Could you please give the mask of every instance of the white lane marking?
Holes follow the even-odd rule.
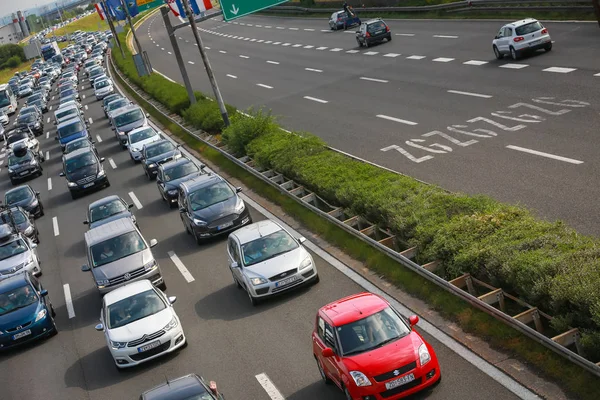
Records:
[[[302,48],[307,49],[311,49],[315,47],[312,45],[307,45]]]
[[[169,50],[168,53],[169,55],[173,55],[172,54]]]
[[[219,51],[220,53],[224,54],[228,53],[226,51],[220,50]]]
[[[351,54],[359,53],[361,51],[357,50],[349,50],[345,52]]]
[[[195,63],[191,61],[188,61],[189,64],[194,65]]]
[[[359,79],[363,80],[377,82],[382,83],[386,83],[390,82],[388,80],[376,79],[377,78],[360,77]]]
[[[316,48],[316,50],[323,51],[321,50],[325,50],[329,47],[325,47],[324,46]]]
[[[598,73],[596,74],[593,75],[596,76],[600,77],[600,73]]]
[[[257,25],[254,26],[258,27],[262,27],[262,25],[255,24]]]
[[[85,99],[86,97],[86,96],[84,93],[82,96],[82,99]]]
[[[505,147],[507,148],[523,152],[553,159],[573,164],[581,164],[585,162],[573,159],[555,155],[548,153],[538,151],[517,146],[509,145]]]
[[[239,55],[240,58],[248,59],[251,57],[243,55]]]
[[[411,37],[415,36],[415,34],[409,33],[399,33],[398,35],[398,33],[394,35],[399,36]]]
[[[92,123],[93,125],[93,119],[90,117],[88,120],[91,126]]]
[[[457,39],[458,37],[459,36],[449,35],[433,35],[434,38],[442,38],[453,39]]]
[[[454,58],[439,57],[432,60],[432,61],[437,62],[442,62],[444,63],[449,62],[454,60]]]
[[[51,178],[48,178],[48,191],[51,191],[52,189],[52,182]]]
[[[161,51],[165,51],[165,49],[163,48],[161,48]]]
[[[172,261],[188,283],[195,281],[195,279],[179,258],[173,251],[169,251],[168,254]]]
[[[55,98],[55,96],[52,96],[51,100],[54,100]]]
[[[292,46],[292,47],[296,48],[304,46],[301,44],[296,44]]]
[[[333,52],[338,52],[344,50],[341,48],[334,48],[329,51]]]
[[[48,151],[46,151],[46,155],[45,160],[49,160],[50,158],[50,152]]]
[[[267,60],[266,62],[270,64],[278,65],[280,64],[279,62]]]
[[[254,38],[249,41],[254,42],[257,40],[257,39]]]
[[[286,400],[283,396],[265,373],[262,373],[255,376],[259,383],[267,393],[271,400]]]
[[[64,284],[63,287],[64,294],[66,305],[68,315],[69,319],[71,319],[75,317],[75,313],[73,305],[72,297],[71,296],[70,285],[68,284]]]
[[[282,46],[285,47],[289,46],[292,44],[290,43],[283,43]]]
[[[50,132],[48,132],[50,131],[46,132],[46,139],[49,139]]]
[[[394,58],[399,56],[402,54],[392,53],[387,53],[389,54],[385,54],[384,57],[389,57]]]
[[[274,42],[271,44],[276,45],[278,45],[282,43],[280,42]]]
[[[84,90],[85,88],[85,87],[83,84],[81,87],[81,90]]]
[[[507,64],[501,65],[500,68],[515,69],[520,69],[528,67],[528,65],[524,64],[517,64],[509,63]]]
[[[260,84],[256,84],[257,86],[269,89],[271,89],[274,87],[270,86],[264,84],[258,83]]]
[[[297,31],[300,29],[298,28],[289,28],[289,30]]]
[[[101,139],[100,135],[96,135],[97,142],[100,143],[102,142],[102,137]]]
[[[426,58],[426,56],[412,55],[413,56],[408,56],[407,59],[414,60],[421,60],[425,58]]]
[[[365,55],[375,55],[380,53],[378,52],[371,51],[363,53]]]
[[[463,95],[475,97],[486,98],[491,98],[494,96],[468,92],[452,90],[449,90],[446,92],[450,93]]]
[[[53,224],[54,236],[58,236],[60,235],[58,222],[57,217],[53,217],[52,222]]]
[[[305,99],[317,102],[324,104],[328,103],[328,101],[313,97],[309,96],[304,96],[304,100]]]
[[[163,77],[171,82],[176,83],[174,80],[165,75],[159,71],[155,69],[153,69],[153,72],[155,72],[162,76]]]
[[[380,115],[375,115],[379,118],[401,123],[413,126],[418,124],[418,123],[406,120],[393,117],[385,115],[379,114]]]
[[[467,61],[462,64],[468,65],[470,65],[479,66],[484,65],[488,63],[487,61],[471,60]]]
[[[85,105],[84,107],[86,111],[89,109],[88,105]]]
[[[310,31],[311,32],[316,30],[314,29],[308,28],[304,28],[304,31]]]
[[[551,67],[549,68],[548,68],[541,70],[545,72],[564,73],[568,73],[572,72],[576,70],[576,68],[571,68],[555,67]]]
[[[229,74],[228,74],[225,76],[235,79],[237,79],[237,76]]]
[[[47,118],[47,123],[50,123],[50,117]]]
[[[116,170],[117,166],[113,159],[111,158],[109,158],[109,163],[114,170],[115,168]]]
[[[330,33],[331,30],[323,29],[322,28],[321,32],[325,32]]]
[[[324,70],[310,68],[305,68],[306,72],[307,71],[322,73],[323,71]]]
[[[50,106],[49,109],[50,112],[53,108],[53,106]]]
[[[134,193],[135,192],[130,192],[128,193],[134,204],[138,210],[143,208],[142,204],[141,203],[138,199]]]
[[[276,27],[276,29],[280,29],[281,30],[285,29],[285,27],[281,27],[280,26]]]
[[[254,25],[252,24],[246,24],[246,25],[251,27]]]

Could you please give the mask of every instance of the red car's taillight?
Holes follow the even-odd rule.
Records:
[[[521,36],[519,36],[514,38],[514,42],[519,42],[525,39]]]

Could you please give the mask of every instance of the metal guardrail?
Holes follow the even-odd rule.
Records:
[[[112,70],[124,84],[168,120],[198,140],[220,153],[235,164],[340,228],[387,255],[407,268],[440,287],[466,301],[473,306],[503,322],[577,365],[600,377],[600,364],[595,364],[566,347],[574,344],[579,348],[578,339],[580,334],[576,328],[551,338],[544,336],[538,326],[540,314],[548,318],[536,308],[528,305],[500,290],[465,275],[448,282],[434,273],[440,263],[435,261],[421,266],[412,260],[416,254],[416,248],[411,248],[401,251],[398,240],[392,233],[374,225],[362,217],[342,208],[331,205],[314,193],[297,183],[274,170],[266,170],[254,165],[254,161],[246,156],[238,158],[231,154],[223,143],[213,136],[186,124],[180,116],[169,111],[166,107],[154,100],[147,94],[141,90],[118,70],[109,54],[110,66]],[[505,296],[527,306],[528,310],[512,317],[492,305],[498,303],[503,309]],[[473,289],[473,281],[490,290],[478,297]],[[527,324],[534,322],[538,331]]]

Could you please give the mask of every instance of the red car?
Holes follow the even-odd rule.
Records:
[[[413,328],[418,322],[418,316],[412,316],[407,320],[394,310],[386,300],[372,293],[361,293],[338,300],[323,307],[318,311],[312,336],[313,342],[313,351],[322,379],[327,383],[333,382],[345,393],[347,400],[394,400],[413,394],[439,382],[441,378],[440,367],[434,350]]]

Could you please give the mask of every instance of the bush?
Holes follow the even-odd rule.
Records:
[[[18,59],[18,63],[12,68],[14,68],[26,60],[24,50],[20,45],[13,44],[0,45],[0,65],[5,65],[3,66],[8,67],[8,61],[14,58]]]
[[[5,64],[7,68],[17,68],[22,62],[23,61],[19,58],[20,57],[15,55],[15,56],[10,57],[6,62]]]
[[[231,125],[223,131],[222,140],[235,155],[242,156],[246,154],[246,146],[253,140],[267,133],[281,132],[279,127],[276,123],[275,119],[270,112],[265,113],[262,109],[255,113],[251,109],[247,112],[253,116],[251,118],[238,113],[231,118]]]
[[[224,122],[218,104],[215,102],[201,96],[197,103],[182,111],[182,115],[184,119],[195,127],[211,134],[216,134],[221,133],[224,127]],[[238,111],[233,106],[225,105],[231,119]]]

